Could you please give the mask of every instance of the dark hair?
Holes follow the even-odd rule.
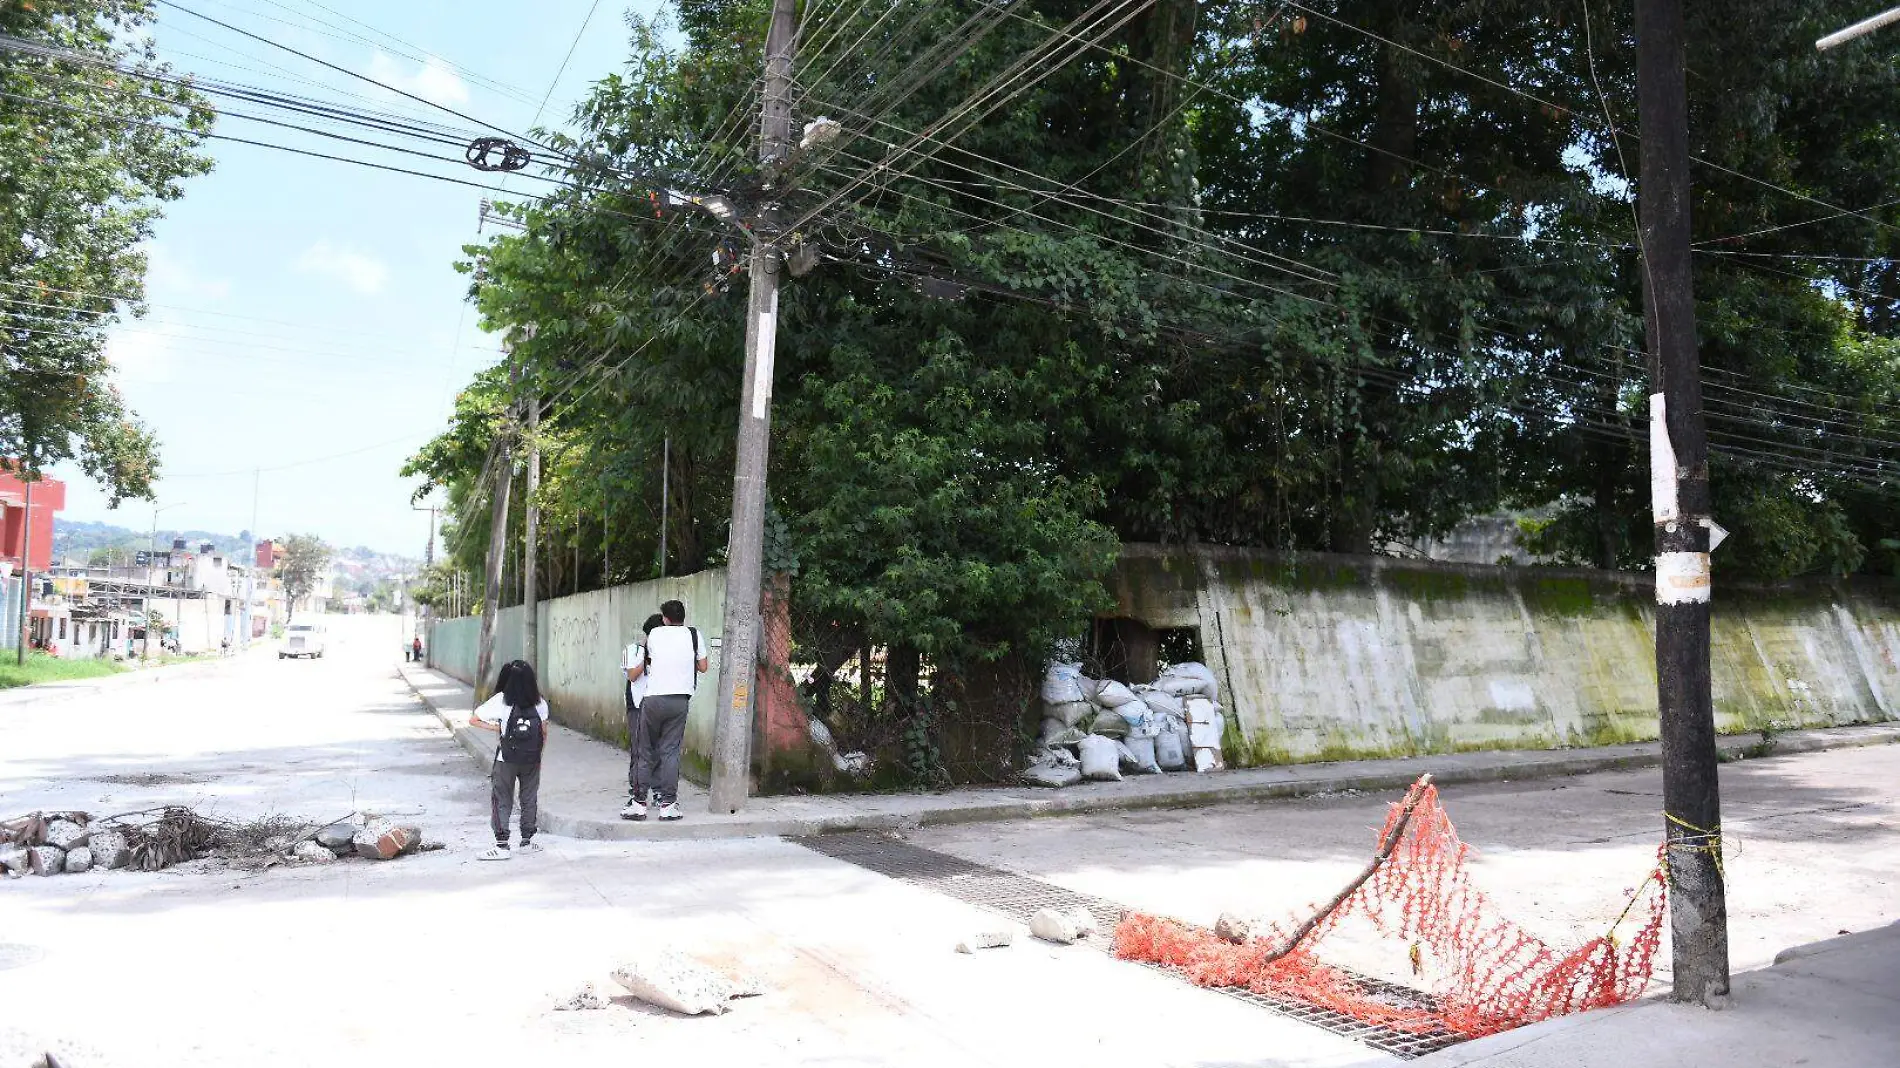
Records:
[[[653,630],[664,625],[664,617],[656,613],[648,617],[642,626],[643,633],[649,634]]]
[[[532,711],[540,704],[541,698],[534,669],[526,661],[516,660],[505,666],[506,681],[500,684],[505,703],[512,709]]]
[[[503,664],[499,670],[491,693],[498,694],[505,693],[510,682],[515,672],[515,667],[518,661],[511,661]]]
[[[686,608],[682,602],[676,599],[664,602],[660,607],[661,613],[668,625],[679,625],[684,623],[686,619]]]

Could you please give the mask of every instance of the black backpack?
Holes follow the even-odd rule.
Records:
[[[689,655],[695,666],[693,686],[696,690],[698,673],[696,669],[700,644],[699,636],[696,627],[687,626],[690,638]],[[650,634],[642,647],[643,659],[643,677],[650,676],[651,669]]]
[[[531,765],[540,762],[544,741],[542,722],[535,708],[511,708],[501,731],[500,758],[504,763]]]

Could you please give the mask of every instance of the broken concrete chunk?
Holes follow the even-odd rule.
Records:
[[[1077,909],[1064,911],[1048,908],[1039,911],[1031,917],[1030,926],[1031,933],[1040,939],[1060,944],[1070,944],[1091,933],[1094,928],[1093,918],[1085,910]]]
[[[352,848],[354,836],[363,828],[355,824],[346,821],[330,825],[319,830],[314,837],[315,842],[333,851]]]
[[[960,953],[970,954],[980,949],[999,948],[1007,947],[1013,943],[1014,930],[1005,928],[977,932],[959,941],[955,950]]]
[[[1244,944],[1252,938],[1252,921],[1235,913],[1223,912],[1218,918],[1214,930],[1216,937],[1233,944]]]
[[[0,871],[11,873],[23,873],[29,868],[29,849],[13,846],[0,846]]]
[[[91,835],[89,847],[95,867],[110,870],[122,869],[128,863],[129,851],[127,840],[123,833],[113,830],[96,831]]]
[[[42,876],[51,876],[63,873],[66,851],[54,846],[36,846],[29,851],[29,868],[32,874]]]
[[[609,1004],[596,990],[590,981],[573,994],[557,1002],[554,1006],[555,1011],[583,1011],[603,1009]]]
[[[412,826],[378,825],[363,828],[357,831],[352,840],[357,855],[371,860],[387,860],[415,852],[421,844],[422,838],[420,829]]]
[[[95,860],[94,855],[88,847],[79,847],[68,852],[64,861],[64,869],[66,873],[77,874],[87,872],[94,866]]]
[[[728,1008],[727,1002],[734,996],[732,982],[717,970],[672,950],[655,949],[647,951],[612,971],[612,978],[630,994],[643,1001],[687,1015],[724,1013]]]
[[[310,863],[334,863],[338,858],[331,849],[314,840],[306,840],[293,847],[290,854],[297,860]]]
[[[90,833],[87,828],[73,821],[58,819],[47,823],[44,843],[66,851],[88,844]]]

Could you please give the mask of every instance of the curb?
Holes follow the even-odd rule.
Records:
[[[1430,758],[1412,758],[1391,769],[1346,776],[1319,776],[1247,783],[1186,781],[1166,792],[1064,796],[1057,790],[1045,798],[1019,798],[906,812],[864,812],[818,817],[789,817],[714,822],[712,817],[670,823],[634,822],[569,815],[541,806],[540,829],[566,837],[599,841],[671,841],[766,837],[806,837],[850,831],[888,832],[973,823],[1106,812],[1204,807],[1239,802],[1289,799],[1350,790],[1369,792],[1402,789],[1416,780]],[[1606,771],[1638,770],[1662,763],[1657,743],[1640,743],[1586,755],[1553,758],[1532,750],[1531,759],[1475,767],[1454,765],[1432,770],[1435,783],[1464,784],[1563,777]],[[1798,732],[1780,736],[1766,757],[1900,743],[1900,722]],[[494,754],[486,733],[456,725],[400,670],[399,676],[485,772]],[[1757,734],[1717,737],[1718,750],[1733,757],[1746,755],[1760,744]]]

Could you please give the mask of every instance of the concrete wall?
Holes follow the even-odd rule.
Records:
[[[494,667],[513,659],[526,659],[536,667],[554,718],[563,724],[624,745],[626,736],[621,659],[625,645],[633,640],[643,622],[667,599],[680,599],[687,607],[689,624],[701,630],[711,650],[710,664],[692,699],[685,740],[683,766],[688,777],[703,784],[709,768],[723,620],[725,571],[716,569],[681,577],[632,584],[540,602],[538,655],[525,656],[525,607],[504,608],[497,615]],[[480,619],[435,620],[425,638],[426,660],[433,667],[473,685],[478,652]]]
[[[1651,739],[1657,736],[1652,579],[1646,575],[1528,567],[1514,568],[1207,548],[1191,549],[1130,545],[1110,582],[1122,616],[1159,628],[1197,628],[1229,713],[1228,760],[1247,765],[1507,747],[1554,747]],[[1813,727],[1893,719],[1900,694],[1900,598],[1891,584],[1807,585],[1748,590],[1720,584],[1719,555],[1713,627],[1714,697],[1718,729],[1730,733],[1777,727]]]

